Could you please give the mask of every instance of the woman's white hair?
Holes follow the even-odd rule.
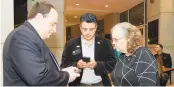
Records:
[[[111,31],[116,29],[118,29],[116,30],[121,32],[120,35],[124,35],[128,34],[128,31],[137,31],[138,29],[138,28],[131,24],[127,22],[121,22],[123,23],[119,23],[114,26],[111,30]]]
[[[113,30],[120,33],[116,33],[118,34],[116,35],[118,38],[122,38],[122,37],[126,36],[128,42],[127,49],[128,47],[128,52],[131,53],[135,50],[136,47],[142,45],[142,38],[141,31],[135,26],[127,22],[121,22],[123,23],[119,23],[114,26],[111,30],[112,33]]]

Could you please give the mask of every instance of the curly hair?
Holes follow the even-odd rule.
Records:
[[[119,23],[114,27],[122,29],[126,36],[127,42],[127,52],[129,53],[133,53],[136,49],[138,47],[142,45],[143,44],[142,41],[143,40],[141,32],[137,27],[127,22],[122,22],[124,23]]]

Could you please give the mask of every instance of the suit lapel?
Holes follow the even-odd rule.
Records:
[[[52,53],[52,51],[51,53],[49,49],[49,53],[56,65],[58,70],[60,71],[61,70],[56,59],[56,58]]]
[[[76,56],[74,57],[77,58],[77,60],[80,60],[81,59],[83,55],[82,54],[82,48],[81,41],[81,37],[80,35],[77,39],[77,41],[74,45],[74,47],[72,51],[72,55]]]
[[[27,26],[30,30],[34,32],[40,39],[43,44],[44,48],[45,46],[44,50],[44,54],[41,55],[45,55],[46,54],[45,51],[48,52],[45,50],[48,50],[51,57],[55,63],[59,71],[60,69],[60,68],[55,57],[49,49],[45,43],[41,38],[37,32],[31,24],[27,21],[25,21],[23,25]],[[41,49],[42,49],[42,48],[41,47]]]
[[[59,71],[61,70],[59,65],[58,64],[58,63],[55,56],[53,54],[45,43],[42,39],[41,39],[43,43],[45,48],[44,49],[44,54],[42,55],[46,55],[48,52],[49,54],[51,57],[51,58],[54,62],[56,66]]]
[[[43,43],[45,48],[44,49],[45,53],[42,55],[45,55],[47,51],[48,51],[50,55],[56,66],[59,71],[61,70],[56,59],[56,58],[52,53],[48,47],[42,39],[41,40]]]
[[[161,57],[162,55],[162,60],[164,60],[164,53],[162,51]]]
[[[94,47],[95,51],[94,54],[95,60],[98,60],[98,58],[100,50],[101,46],[100,48],[101,42],[101,41],[96,35],[95,37],[95,49]]]

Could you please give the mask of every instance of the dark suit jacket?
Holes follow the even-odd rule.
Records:
[[[169,54],[162,52],[161,56],[162,55],[163,66],[167,68],[171,68],[172,66],[172,60],[170,54]],[[170,77],[171,73],[172,72],[165,72],[168,76],[166,78],[166,74],[163,78],[160,78],[160,85],[162,86],[166,86],[166,84],[169,78],[168,77],[172,78]],[[157,59],[158,54],[156,54],[155,56]]]
[[[6,86],[12,86],[39,85],[60,85],[64,86],[68,84],[69,76],[70,75],[66,72],[60,71],[59,66],[56,66],[57,64],[56,60],[54,56],[46,45],[43,41],[30,23],[26,21],[25,23],[12,31],[8,36],[4,44],[3,51],[3,83],[4,81],[3,85]]]
[[[111,85],[110,82],[109,78],[108,77],[108,73],[112,72],[113,69],[115,65],[116,61],[114,57],[113,48],[112,50],[112,45],[111,45],[109,40],[102,38],[98,36],[95,36],[95,55],[94,53],[95,60],[97,63],[96,69],[95,67],[94,70],[96,75],[100,75],[102,77],[102,81],[105,86],[107,86]],[[79,60],[82,59],[82,49],[81,42],[81,38],[80,36],[76,38],[71,40],[66,43],[62,57],[62,60],[61,67],[75,66],[78,66],[76,65]],[[82,69],[81,76],[78,78],[72,83],[69,85],[77,86],[75,85],[80,85],[81,78],[82,78],[83,71]]]
[[[172,60],[170,54],[169,54],[162,52],[161,56],[162,54],[162,59],[164,67],[169,68],[173,67],[172,66]],[[155,54],[156,59],[157,58],[157,54]]]

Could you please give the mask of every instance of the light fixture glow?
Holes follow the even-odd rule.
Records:
[[[75,4],[78,6],[80,4]]]
[[[108,5],[105,5],[105,7],[108,7]]]
[[[74,16],[74,18],[77,18],[77,16]]]

